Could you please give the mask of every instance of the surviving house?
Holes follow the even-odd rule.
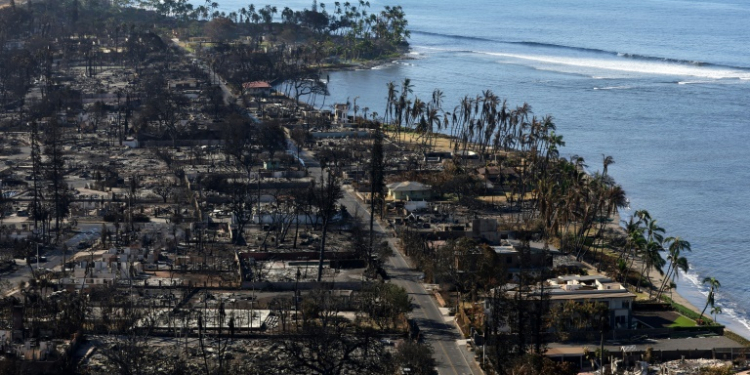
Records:
[[[348,117],[349,105],[345,103],[346,104],[335,104],[334,107],[334,121],[335,121],[341,124],[344,124],[348,122]]]
[[[603,303],[607,306],[609,319],[609,328],[615,330],[623,330],[632,328],[632,307],[636,296],[621,285],[604,276],[590,276],[568,275],[548,280],[542,284],[526,289],[521,290],[515,285],[508,284],[502,291],[508,295],[521,295],[523,300],[532,302],[538,301],[542,295],[547,301],[549,308],[553,309],[570,301],[580,304],[587,302]],[[485,316],[491,316],[495,302],[491,296],[485,300]],[[506,331],[510,329],[504,322],[500,329]]]
[[[267,82],[263,81],[255,81],[251,82],[247,82],[242,84],[243,92],[246,94],[256,96],[267,96],[271,94],[273,90],[271,85]]]
[[[412,181],[405,181],[387,184],[388,192],[387,199],[392,200],[427,200],[432,198],[432,187],[428,185]]]
[[[550,307],[570,301],[582,302],[587,301],[604,303],[608,306],[610,327],[614,329],[628,329],[632,324],[632,306],[636,296],[626,289],[623,285],[604,276],[589,276],[569,275],[547,280],[549,296]]]

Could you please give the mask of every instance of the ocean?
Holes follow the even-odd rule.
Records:
[[[613,155],[615,162],[608,171],[627,191],[632,209],[620,212],[624,218],[638,209],[647,209],[670,236],[679,236],[691,242],[693,251],[687,255],[692,269],[678,279],[678,292],[701,309],[708,290],[699,284],[703,277],[715,276],[722,284],[716,298],[723,311],[717,321],[750,339],[750,280],[743,280],[744,268],[750,266],[750,191],[750,44],[750,3],[739,0],[635,0],[631,1],[571,0],[548,1],[528,0],[479,0],[463,2],[416,0],[384,1],[370,0],[374,12],[386,5],[402,5],[410,23],[412,57],[366,70],[330,73],[330,95],[324,105],[356,100],[359,106],[383,114],[386,106],[386,83],[411,78],[415,95],[428,101],[436,87],[446,93],[444,108],[449,111],[466,95],[473,97],[488,89],[515,106],[528,102],[537,116],[551,114],[566,143],[560,154],[584,156],[590,171],[600,170],[603,155]],[[267,2],[280,8],[311,8],[312,1]],[[228,12],[249,4],[244,1],[222,0],[219,8]]]

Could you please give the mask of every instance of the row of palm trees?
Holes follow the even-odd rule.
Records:
[[[636,258],[641,258],[641,269],[640,273],[650,280],[650,270],[655,270],[664,277],[656,292],[656,299],[660,298],[667,289],[672,287],[680,271],[685,272],[689,271],[689,263],[684,254],[692,250],[689,242],[679,237],[664,237],[665,229],[658,225],[657,220],[652,218],[648,210],[638,210],[628,221],[623,223],[626,234],[626,244],[620,257],[629,264],[628,270],[633,268]],[[639,278],[636,288],[640,290],[641,278]],[[661,256],[661,252],[667,252],[666,260]],[[649,298],[652,294],[652,288],[649,288]]]
[[[445,110],[443,106],[445,95],[440,89],[434,90],[429,102],[413,95],[414,86],[408,77],[399,85],[394,82],[387,83],[387,98],[383,121],[394,125],[397,133],[396,137],[400,140],[405,132],[415,133],[428,146],[433,138],[442,133],[449,135],[454,151],[461,153],[473,151],[481,155],[511,150],[532,153],[543,156],[547,159],[559,157],[559,148],[564,145],[563,137],[555,133],[556,128],[552,116],[534,117],[530,104],[525,103],[512,109],[506,100],[502,100],[489,89],[474,97],[466,96],[450,111]]]
[[[442,109],[444,94],[439,89],[433,92],[431,100],[425,101],[413,96],[414,86],[407,77],[400,86],[393,82],[387,84],[387,98],[383,121],[395,128],[397,142],[404,141],[406,132],[415,134],[424,151],[432,149],[432,140],[441,133],[448,133],[453,149],[460,154],[469,151],[495,156],[501,151],[512,151],[522,161],[513,165],[517,175],[514,192],[509,196],[518,198],[517,203],[521,207],[527,192],[531,194],[532,210],[528,211],[547,241],[555,237],[560,238],[563,247],[581,259],[590,249],[611,246],[603,241],[603,234],[610,217],[628,205],[625,191],[608,173],[608,168],[615,162],[611,156],[603,156],[601,172],[586,173],[587,166],[583,158],[575,155],[566,160],[559,155],[560,147],[565,145],[562,135],[557,134],[552,116],[536,117],[527,103],[513,109],[489,89],[474,97],[465,96],[451,113]],[[692,251],[690,243],[679,236],[665,237],[665,231],[647,210],[639,210],[627,221],[622,223],[625,231],[625,240],[618,262],[625,276],[635,268],[650,282],[652,269],[663,276],[662,282],[654,288],[649,287],[649,297],[661,298],[666,290],[673,288],[680,272],[687,272],[690,267],[685,253]],[[713,313],[720,312],[720,307],[715,306],[714,295],[720,285],[715,278],[708,277],[702,281],[710,287],[707,303],[701,316],[710,305]],[[639,277],[636,288],[640,290],[643,277]]]
[[[650,273],[652,269],[657,271],[663,278],[661,283],[656,290],[656,298],[660,299],[666,290],[676,288],[675,282],[681,272],[686,273],[689,269],[689,263],[684,254],[691,251],[691,246],[689,242],[679,237],[664,237],[665,229],[657,224],[657,220],[652,218],[647,210],[638,210],[628,221],[623,223],[626,234],[626,245],[621,255],[621,260],[628,264],[626,276],[634,265],[637,256],[641,259],[641,269],[636,288],[640,291],[643,275],[650,282]],[[702,285],[708,285],[708,291],[706,303],[700,314],[700,320],[710,305],[710,313],[716,315],[722,312],[721,307],[716,305],[715,300],[716,293],[721,286],[720,282],[714,277],[705,277],[702,281]],[[649,297],[652,298],[653,287],[648,287]],[[666,260],[661,256],[662,251],[667,253]]]
[[[262,22],[270,28],[276,15],[280,15],[282,23],[306,26],[324,33],[341,37],[338,44],[344,44],[344,51],[354,52],[348,57],[357,58],[360,52],[371,50],[372,44],[380,42],[385,45],[395,45],[405,42],[409,37],[408,22],[401,6],[386,6],[379,12],[370,11],[370,1],[343,2],[335,1],[331,12],[327,12],[325,3],[314,3],[314,10],[295,11],[286,6],[280,12],[278,7],[273,5],[257,7],[253,4],[228,13],[218,10],[220,4],[211,0],[206,0],[204,4],[195,6],[187,0],[139,0],[140,5],[150,7],[161,14],[185,20],[210,20],[218,18],[227,18],[238,24],[258,24]]]
[[[393,82],[389,83],[383,121],[394,128],[396,142],[402,142],[408,133],[415,135],[420,150],[427,151],[433,147],[434,139],[442,133],[448,133],[453,151],[459,155],[466,155],[468,151],[476,151],[481,158],[501,159],[500,165],[514,169],[515,175],[509,183],[510,191],[505,193],[512,210],[524,212],[514,217],[520,220],[535,219],[540,221],[546,239],[572,232],[572,238],[567,245],[580,259],[590,247],[585,245],[596,223],[603,230],[605,220],[618,210],[627,206],[625,192],[606,171],[614,161],[610,156],[603,159],[603,171],[587,175],[585,160],[577,155],[567,159],[560,158],[560,148],[565,145],[562,135],[556,134],[556,126],[551,116],[536,117],[527,103],[512,109],[489,89],[476,98],[464,97],[451,113],[443,110],[444,94],[439,90],[433,91],[431,100],[425,101],[413,96],[413,85],[407,77],[399,87]]]

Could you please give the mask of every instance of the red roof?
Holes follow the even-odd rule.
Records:
[[[267,82],[263,81],[255,81],[253,82],[247,82],[242,85],[243,89],[260,89],[269,88],[273,87]]]

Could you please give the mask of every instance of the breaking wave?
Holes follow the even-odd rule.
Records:
[[[599,49],[531,41],[509,41],[478,37],[421,31],[413,31],[411,33],[459,40],[474,41],[500,45],[530,47],[531,49],[519,53],[491,52],[476,50],[451,50],[456,52],[486,54],[544,63],[610,70],[615,70],[636,73],[678,75],[702,77],[716,79],[732,78],[746,80],[750,80],[750,66],[739,66],[714,63],[705,61],[689,60]]]

